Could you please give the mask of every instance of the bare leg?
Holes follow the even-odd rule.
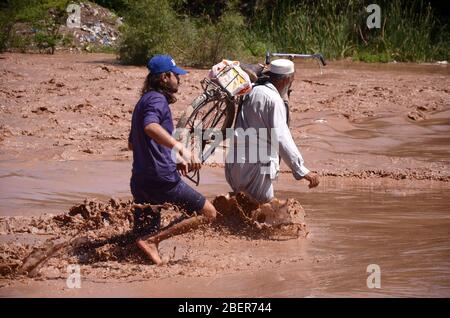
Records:
[[[216,211],[213,205],[209,201],[205,201],[205,205],[201,211],[201,215],[190,218],[173,225],[168,228],[164,229],[160,232],[155,234],[144,236],[136,240],[138,247],[143,250],[146,255],[157,265],[162,265],[163,263],[159,255],[158,248],[158,244],[162,241],[174,236],[182,234],[194,229],[196,229],[199,225],[203,224],[208,223],[215,219],[216,215]]]
[[[136,242],[137,246],[157,265],[161,265],[164,263],[163,262],[160,257],[158,251],[158,244],[148,243],[145,241],[141,239],[137,239]]]

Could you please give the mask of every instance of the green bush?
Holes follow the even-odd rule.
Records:
[[[39,52],[44,52],[48,51],[49,53],[53,54],[55,50],[55,48],[60,39],[60,36],[39,31],[35,35],[35,41],[36,45],[39,50]]]
[[[130,9],[125,18],[125,23],[122,28],[122,37],[118,47],[119,59],[126,64],[145,64],[150,57],[156,54],[170,54],[178,61],[186,65],[197,66],[211,66],[224,58],[233,59],[240,58],[245,51],[243,37],[246,30],[243,17],[239,13],[230,11],[223,14],[217,21],[213,21],[208,17],[201,18],[177,17],[176,13],[167,0],[144,0],[130,4]]]
[[[393,59],[400,61],[412,61],[423,62],[431,60],[437,57],[437,52],[443,44],[441,41],[433,41],[432,35],[436,27],[435,20],[430,6],[426,6],[420,1],[414,1],[407,7],[403,6],[400,1],[391,1],[387,7],[385,14],[386,22],[379,36],[380,41],[384,43],[384,49],[381,53],[390,53]]]
[[[224,58],[229,59],[242,59],[244,54],[244,39],[243,35],[246,31],[246,29],[243,18],[239,13],[233,12],[225,12],[216,24],[209,21],[197,22],[196,27],[190,26],[189,46],[182,54],[181,58],[187,64],[194,66],[209,67],[219,62]],[[186,41],[186,37],[178,37],[179,46],[184,41]]]
[[[16,49],[24,53],[31,48],[36,47],[41,51],[46,51],[49,49],[49,53],[54,53],[55,48],[62,38],[59,32],[59,26],[64,23],[67,17],[66,8],[70,1],[66,0],[48,0],[44,1],[32,0],[18,0],[9,2],[0,15],[0,29],[2,34],[0,36],[0,51],[9,48]],[[14,25],[21,22],[23,26],[27,26],[35,30],[34,36],[27,34],[20,35],[15,33]]]
[[[0,52],[3,52],[8,46],[8,41],[10,37],[10,33],[12,28],[13,23],[12,22],[5,13],[6,12],[0,12]]]
[[[60,42],[64,47],[73,47],[74,45],[74,36],[71,34],[66,34],[61,37]]]
[[[425,5],[423,1],[418,0],[410,1],[395,0],[389,1],[378,0],[381,10],[382,28],[369,30],[366,25],[367,13],[364,6],[371,2],[365,1],[351,1],[345,2],[334,0],[317,0],[313,5],[308,1],[281,1],[259,0],[260,5],[254,7],[251,22],[251,28],[259,42],[268,41],[273,50],[288,52],[321,52],[328,58],[341,58],[352,56],[356,59],[369,62],[376,61],[415,61],[419,62],[450,58],[449,41],[449,27],[439,23],[430,5]]]
[[[11,34],[9,38],[7,43],[9,48],[13,48],[18,51],[22,53],[26,53],[28,49],[33,43],[33,41],[31,37],[25,36],[20,36],[15,34]]]
[[[159,53],[174,53],[174,48],[172,45],[174,31],[176,30],[177,22],[174,11],[170,6],[168,0],[143,0],[134,2],[130,7],[130,9],[125,17],[125,23],[121,28],[122,35],[118,48],[119,59],[126,64],[145,64],[148,58]]]
[[[321,0],[312,5],[308,2],[284,1],[272,8],[264,6],[256,9],[255,16],[252,20],[251,28],[256,31],[256,35],[260,42],[268,41],[273,51],[300,53],[308,53],[321,52],[328,58],[341,58],[352,54],[355,48],[354,33],[354,28],[361,14],[361,7],[351,1],[346,3],[330,0]]]

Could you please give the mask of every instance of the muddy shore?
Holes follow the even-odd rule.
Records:
[[[404,64],[369,65],[345,62],[331,62],[321,73],[314,63],[298,63],[291,102],[293,136],[305,159],[306,166],[324,177],[318,189],[308,190],[305,182],[296,183],[288,172],[283,173],[275,186],[277,197],[297,199],[305,209],[310,234],[305,238],[282,241],[221,231],[216,228],[206,228],[169,240],[162,245],[162,253],[172,259],[168,266],[157,268],[127,249],[111,250],[111,245],[95,250],[94,261],[81,264],[83,288],[68,289],[66,266],[76,261],[69,256],[51,258],[36,278],[7,276],[34,247],[60,235],[53,223],[38,222],[59,215],[67,215],[71,207],[81,205],[85,197],[96,198],[107,205],[111,196],[122,202],[129,201],[128,182],[132,157],[126,146],[131,117],[146,71],[144,67],[122,66],[109,54],[70,55],[2,54],[0,58],[0,179],[1,205],[0,261],[3,273],[0,277],[0,297],[29,296],[282,296],[346,295],[351,296],[450,296],[450,250],[446,243],[450,237],[448,191],[450,186],[450,73],[448,66]],[[208,70],[189,69],[190,73],[183,79],[178,102],[172,107],[175,122],[190,102],[201,93],[200,81]],[[219,164],[205,169],[199,189],[211,199],[229,190]],[[367,290],[365,266],[377,261],[387,273],[382,291]],[[8,230],[5,221],[12,216],[29,225],[19,231]]]

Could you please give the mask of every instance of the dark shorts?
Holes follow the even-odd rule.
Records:
[[[170,203],[175,205],[187,212],[188,214],[192,214],[194,212],[200,212],[203,208],[206,201],[205,197],[187,184],[181,179],[176,185],[167,190],[163,191],[156,189],[147,187],[134,179],[135,178],[131,178],[130,187],[135,203],[142,204],[146,203],[153,204],[159,204]],[[158,211],[153,211],[149,208],[143,210],[139,209],[135,209],[135,219],[134,230],[140,234],[145,235],[159,229],[160,223],[160,216]]]

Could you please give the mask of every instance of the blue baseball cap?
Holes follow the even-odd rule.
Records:
[[[147,68],[149,69],[152,74],[158,74],[166,72],[172,72],[178,75],[184,75],[188,73],[187,71],[180,68],[176,66],[176,64],[173,58],[169,55],[155,55],[149,60],[147,64]]]

